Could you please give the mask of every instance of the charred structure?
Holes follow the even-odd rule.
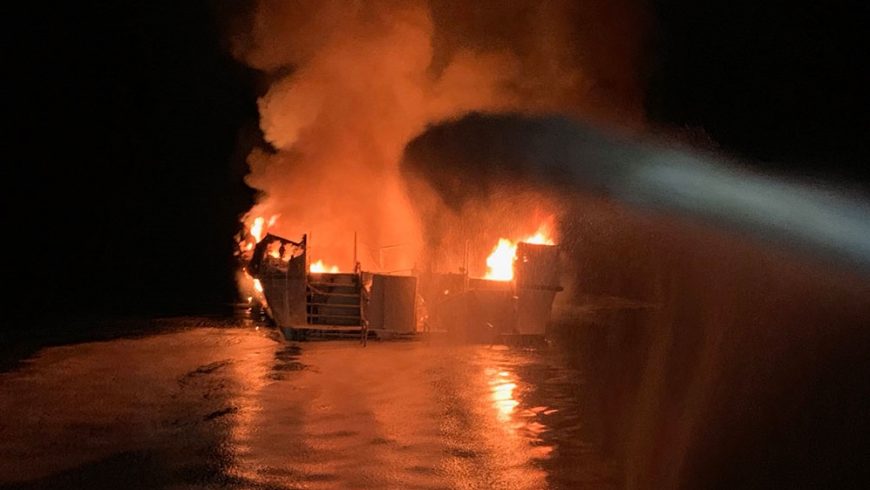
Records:
[[[440,332],[459,340],[493,342],[508,336],[528,336],[541,337],[545,334],[555,294],[562,290],[559,281],[559,249],[554,245],[519,242],[510,265],[513,272],[511,281],[470,277],[466,266],[458,273],[413,270],[409,276],[366,272],[357,261],[352,272],[313,272],[309,260],[307,234],[298,243],[269,233],[254,248],[248,269],[261,287],[267,313],[288,339],[303,339],[313,334],[334,336],[359,335],[365,338],[371,334],[380,338]]]

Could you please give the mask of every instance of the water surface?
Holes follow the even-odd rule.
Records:
[[[46,348],[16,369],[0,374],[0,481],[7,486],[41,488],[63,486],[198,488],[220,486],[234,488],[614,488],[619,486],[614,465],[598,448],[584,374],[569,366],[554,347],[527,348],[480,345],[451,345],[436,341],[370,342],[366,348],[353,341],[287,343],[264,327],[215,328],[201,323],[149,336]]]

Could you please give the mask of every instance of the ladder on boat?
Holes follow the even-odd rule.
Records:
[[[350,335],[354,336],[367,334],[364,311],[364,290],[360,275],[355,273],[313,273],[308,275],[308,279],[306,283],[306,322],[310,331],[318,331],[325,335],[336,336]]]

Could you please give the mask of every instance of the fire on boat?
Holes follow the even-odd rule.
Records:
[[[312,337],[408,338],[420,335],[441,333],[458,340],[477,342],[493,342],[521,338],[542,339],[546,333],[555,296],[561,289],[559,248],[542,227],[535,234],[518,240],[500,239],[486,260],[487,271],[483,278],[469,275],[468,253],[459,272],[412,269],[405,274],[368,272],[355,257],[353,271],[340,271],[338,267],[311,258],[309,236],[305,235],[295,241],[257,229],[252,241],[241,248],[250,252],[244,275],[251,281],[268,316],[289,340],[302,340]]]

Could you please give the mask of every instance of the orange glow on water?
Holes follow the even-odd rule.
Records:
[[[493,405],[497,412],[498,420],[505,421],[509,420],[515,409],[519,404],[514,394],[517,385],[510,372],[502,370],[495,373],[495,370],[487,369],[487,371],[492,377],[489,382],[490,390],[490,396]]]
[[[502,418],[509,416],[518,404],[518,403],[513,397],[513,390],[518,386],[514,383],[508,382],[503,382],[494,386],[492,394],[495,406],[499,412],[499,416]]]

